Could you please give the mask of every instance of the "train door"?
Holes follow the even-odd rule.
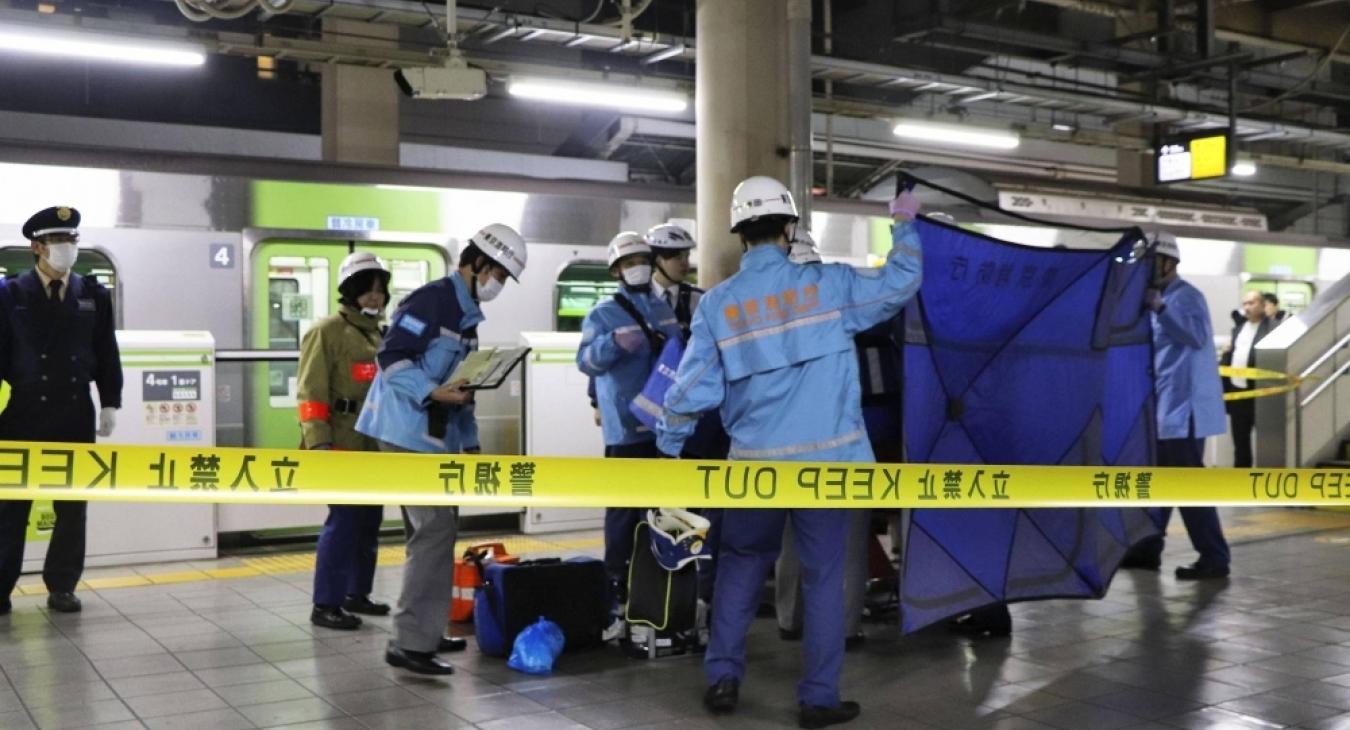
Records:
[[[252,347],[265,350],[298,351],[302,339],[315,322],[337,310],[336,290],[339,265],[352,249],[374,252],[391,271],[391,308],[412,290],[445,275],[447,263],[445,249],[437,245],[358,242],[354,247],[347,241],[267,241],[252,250],[250,307]],[[297,360],[288,359],[260,364],[251,376],[250,446],[293,449],[299,442],[300,434],[296,413]]]

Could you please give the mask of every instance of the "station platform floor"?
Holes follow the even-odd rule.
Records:
[[[563,656],[549,678],[519,674],[474,649],[444,656],[457,667],[449,678],[426,678],[390,668],[382,660],[391,621],[374,617],[355,633],[319,629],[308,624],[312,555],[296,554],[93,570],[80,593],[86,609],[79,615],[47,614],[40,585],[28,576],[11,615],[0,618],[0,730],[78,728],[382,730],[403,728],[564,729],[795,727],[794,688],[799,667],[799,645],[779,640],[772,618],[755,621],[740,711],[731,717],[711,718],[700,706],[704,681],[697,656],[631,661],[613,647]],[[847,728],[1040,729],[1291,728],[1350,730],[1350,513],[1276,509],[1224,511],[1234,549],[1233,577],[1224,582],[1180,583],[1170,569],[1193,558],[1179,520],[1174,520],[1162,573],[1123,571],[1101,601],[1052,601],[1014,605],[1013,637],[971,641],[936,628],[902,638],[891,625],[869,624],[867,642],[846,659],[842,695],[862,702],[864,714]],[[597,534],[513,538],[520,553],[596,552]],[[396,599],[401,549],[391,544],[383,550],[375,597]]]

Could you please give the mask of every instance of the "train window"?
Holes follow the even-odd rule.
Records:
[[[267,345],[269,349],[299,349],[302,338],[315,321],[330,314],[330,262],[327,256],[292,256],[274,256],[268,259],[267,284],[268,308]],[[298,362],[273,362],[268,365],[268,394],[272,405],[276,407],[293,407],[298,373]]]
[[[108,290],[112,299],[116,322],[121,327],[120,310],[118,306],[117,274],[111,260],[103,253],[97,249],[81,248],[73,271],[78,274],[96,280]],[[34,262],[31,248],[27,246],[10,246],[0,248],[0,277],[14,277],[34,268]]]
[[[612,278],[607,268],[599,262],[579,262],[568,265],[560,274],[555,290],[555,330],[561,332],[579,332],[586,314],[598,303],[618,290],[618,282]]]
[[[430,262],[425,260],[410,260],[395,259],[387,261],[386,265],[390,268],[391,274],[389,289],[389,302],[395,305],[413,291],[430,281]]]

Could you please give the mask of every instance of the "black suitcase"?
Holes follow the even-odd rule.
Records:
[[[492,563],[483,568],[484,583],[475,594],[474,619],[476,636],[480,651],[491,656],[508,657],[518,632],[543,617],[559,625],[565,637],[565,652],[601,645],[609,613],[607,578],[602,561],[591,558],[577,558],[564,561],[555,558],[520,562],[516,564]]]

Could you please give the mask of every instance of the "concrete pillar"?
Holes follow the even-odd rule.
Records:
[[[327,64],[322,69],[321,112],[322,155],[323,161],[399,165],[399,92],[391,70],[332,64]],[[393,41],[397,40],[398,26],[386,26],[333,19],[324,19],[324,31],[336,39],[358,35],[365,43],[372,34],[380,34]]]
[[[748,175],[770,175],[788,184],[788,98],[786,4],[781,0],[697,0],[696,21],[696,107],[697,201],[700,286],[711,287],[736,272],[742,252],[738,237],[730,233],[729,205],[733,188]]]

